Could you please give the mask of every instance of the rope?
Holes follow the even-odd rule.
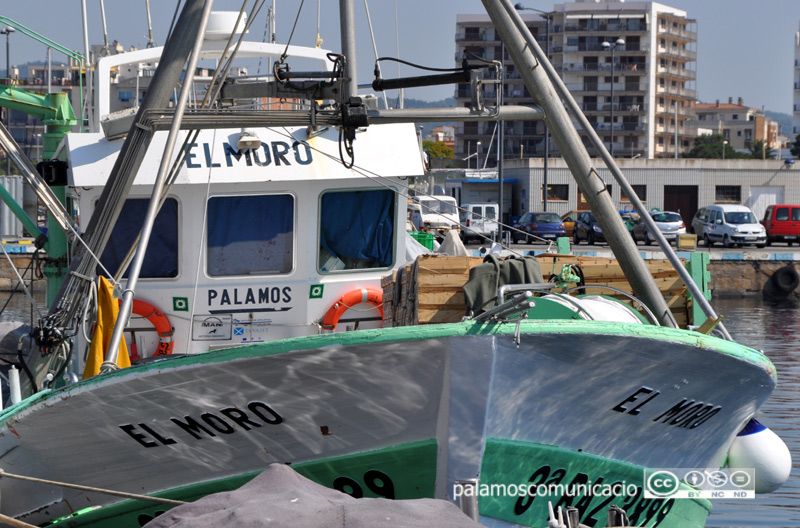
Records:
[[[3,524],[8,525],[14,528],[37,528],[36,526],[13,518],[2,514],[0,514],[0,520]]]
[[[0,468],[0,477],[5,477],[13,479],[51,485],[84,491],[92,492],[135,500],[154,502],[162,504],[176,505],[188,504],[184,501],[175,500],[117,491],[100,488],[79,485],[19,475],[8,473],[4,470]],[[24,524],[24,526],[32,526],[30,525]]]
[[[200,251],[198,251],[197,261],[195,275],[195,279],[192,294],[192,303],[189,315],[189,322],[186,339],[187,343],[191,343],[196,305],[198,296],[197,293],[199,285],[199,275],[202,264],[203,248],[206,242],[206,229],[201,229]],[[212,174],[212,170],[209,166],[205,201],[204,199],[202,226],[207,226],[208,204],[210,196],[210,189]],[[216,146],[217,131],[215,128],[212,138],[212,145]],[[212,156],[214,151],[212,149]]]
[[[386,183],[381,181],[384,177],[379,174],[356,165],[349,167],[346,164],[345,167],[350,168],[356,173],[366,178],[407,199],[410,198],[408,192],[411,186],[398,182]],[[310,144],[295,137],[283,126],[283,132],[273,129],[285,137],[306,145],[309,149],[323,156],[335,161],[342,161],[342,160]],[[519,230],[508,224],[503,224],[498,217],[497,221],[505,230],[526,234],[526,232]],[[518,251],[509,246],[502,246],[513,254],[522,256]],[[458,212],[467,212],[466,209],[457,206]],[[406,192],[397,191],[396,186],[403,188]],[[541,241],[548,241],[533,235],[529,235]],[[492,242],[488,237],[481,235],[487,242]],[[434,200],[441,201],[437,199],[435,195],[430,195]],[[553,245],[551,241],[548,250]],[[484,215],[483,219],[488,219]]]
[[[284,51],[280,58],[280,62],[283,63],[288,56],[288,49],[290,45],[300,15],[304,4],[304,0],[302,0],[298,9],[295,21],[288,40]]]
[[[6,250],[4,244],[0,243],[0,248],[8,261],[16,276],[19,283],[23,288],[26,294],[31,302],[33,308],[41,319],[42,315],[37,306],[34,298],[27,286],[26,286],[22,277],[20,276],[19,271],[14,264]]]
[[[409,62],[404,60],[392,57],[383,57],[376,59],[376,62],[387,61],[392,61],[412,67],[429,71],[450,72],[456,72],[464,70],[462,67],[456,68],[440,68],[428,67]],[[474,56],[478,59],[480,57]]]

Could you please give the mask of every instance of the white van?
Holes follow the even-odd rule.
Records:
[[[730,204],[714,204],[706,207],[698,211],[692,223],[692,227],[696,235],[703,240],[708,248],[718,241],[726,247],[730,247],[735,244],[739,245],[754,244],[760,248],[765,247],[767,238],[766,230],[753,213],[747,206]]]
[[[486,202],[487,203],[473,203],[463,204],[460,216],[461,224],[461,239],[466,244],[470,238],[477,238],[482,242],[495,239],[498,228],[498,214],[499,208],[498,204]]]
[[[420,230],[431,233],[442,238],[451,230],[459,231],[459,220],[458,207],[455,198],[445,195],[418,195],[414,197],[414,201],[420,204],[421,224]]]

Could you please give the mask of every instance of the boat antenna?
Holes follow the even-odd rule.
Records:
[[[268,34],[272,25],[273,16],[274,10],[273,12],[274,7],[268,8],[267,17],[262,38],[262,43],[267,43]],[[263,55],[260,55],[259,57],[256,75],[260,76],[262,67]]]
[[[150,0],[145,0],[146,5],[146,9],[148,32],[148,41],[146,47],[148,48],[152,48],[156,47],[156,42],[154,41],[152,27],[152,23],[150,5]]]
[[[400,56],[399,45],[399,26],[398,21],[397,0],[394,1],[395,13],[396,39],[396,55],[399,59]],[[398,103],[398,109],[404,109],[404,89],[400,88],[399,92]],[[398,79],[400,76],[400,63],[398,63],[397,67],[398,73],[397,71]]]
[[[276,29],[275,31],[276,23],[276,0],[273,0],[271,8],[269,10],[269,18],[268,16],[270,31],[270,42],[275,44],[276,40]]]
[[[316,49],[320,49],[323,43],[323,40],[320,35],[320,22],[321,0],[318,0],[317,19],[317,30],[315,44]]]
[[[108,39],[108,34],[106,20],[104,4],[104,0],[100,0],[101,19],[103,28],[103,36],[104,40],[103,53],[102,55],[105,56],[109,55],[109,48],[110,50]]]
[[[89,132],[94,132],[93,115],[93,108],[90,103],[93,99],[94,84],[93,81],[93,74],[94,64],[92,60],[91,51],[88,38],[88,29],[86,5],[86,0],[81,0],[84,45],[86,61],[84,64],[87,79],[86,86],[86,94],[81,111],[81,115],[79,128],[82,132],[87,122]]]
[[[376,77],[381,77],[380,64],[377,60],[379,56],[378,55],[374,33],[372,24],[367,0],[364,0],[365,10],[367,18],[373,49],[376,60],[375,67],[376,71],[375,72]],[[388,103],[388,99],[384,90],[383,95],[384,104],[386,109],[389,109]]]

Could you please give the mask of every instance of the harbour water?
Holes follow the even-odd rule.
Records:
[[[775,365],[778,375],[778,387],[757,415],[757,419],[778,434],[788,446],[793,458],[793,468],[788,482],[779,491],[750,500],[713,501],[714,509],[707,523],[707,527],[748,527],[795,528],[800,526],[800,339],[800,302],[786,301],[778,303],[765,301],[755,295],[744,298],[728,299],[713,299],[712,304],[717,312],[724,315],[724,321],[730,333],[739,342],[764,352]]]
[[[741,528],[746,527],[795,528],[800,526],[800,339],[800,302],[790,302],[775,303],[764,301],[759,297],[751,296],[746,298],[726,299],[715,299],[711,302],[717,312],[724,315],[727,328],[737,341],[765,352],[777,369],[779,381],[777,390],[762,408],[757,417],[762,423],[777,433],[787,444],[793,456],[793,469],[789,481],[778,492],[749,499],[722,501],[713,501],[714,509],[707,523],[710,528]],[[0,317],[0,321],[30,321],[30,303],[23,293],[17,293]],[[8,294],[0,293],[0,308],[7,301]],[[36,295],[40,310],[44,311],[42,294]]]

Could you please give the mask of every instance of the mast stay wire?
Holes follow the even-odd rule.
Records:
[[[378,61],[378,53],[375,39],[374,32],[369,9],[368,4],[368,0],[364,0],[364,3],[367,20],[370,33],[372,46],[376,60],[375,67],[375,73],[376,77],[380,77],[380,65]],[[387,96],[385,91],[382,92],[384,103],[385,109],[389,109],[388,100]]]
[[[206,95],[201,103],[199,108],[207,108],[211,105],[211,101],[215,100],[222,86],[221,79],[226,78],[230,70],[234,58],[240,47],[245,35],[255,19],[265,0],[255,0],[251,13],[233,51],[229,54],[236,33],[230,35],[222,55],[223,57],[228,56],[227,61],[220,61],[212,76]],[[201,130],[192,130],[187,134],[182,146],[177,150],[178,154],[171,167],[158,203],[158,210],[163,206],[174,183],[177,179],[180,168],[188,155],[189,145],[194,144]],[[130,264],[140,239],[138,234],[114,276],[115,280],[120,280]],[[237,27],[245,13],[250,0],[244,0],[235,27]],[[187,74],[185,82],[192,82]]]

